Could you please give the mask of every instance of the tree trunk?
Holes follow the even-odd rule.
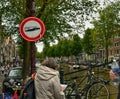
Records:
[[[23,76],[23,80],[25,80],[28,75],[29,77],[30,71],[30,42],[29,42],[25,40],[23,40],[24,52],[23,66],[23,74],[22,72]]]
[[[31,70],[33,65],[35,68],[35,43],[34,42],[30,42],[25,40],[23,42],[24,49],[24,53],[23,66],[23,71],[22,76],[23,74],[23,80],[25,80],[28,75],[29,77],[32,71],[33,73],[33,70]],[[25,19],[27,17],[34,16],[35,11],[34,10],[34,4],[33,6],[34,0],[26,0],[26,12]]]

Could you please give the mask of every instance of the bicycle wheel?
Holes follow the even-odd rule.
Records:
[[[105,84],[98,82],[100,83],[95,83],[89,88],[87,92],[87,97],[86,95],[87,99],[109,99],[110,98],[110,94],[108,90],[108,89]]]
[[[65,90],[64,92],[65,94],[66,99],[72,99],[71,92],[72,94],[72,89],[70,83]]]
[[[74,85],[68,85],[64,92],[65,94],[66,99],[81,99],[79,93],[77,89],[77,93]]]

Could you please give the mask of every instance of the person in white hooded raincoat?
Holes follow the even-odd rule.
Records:
[[[58,66],[54,59],[53,58],[49,58],[45,60],[41,63],[41,64],[37,70],[37,72],[35,76],[35,89],[36,99],[65,99],[65,96],[63,91],[61,87],[59,76],[59,72],[57,71],[58,67]]]

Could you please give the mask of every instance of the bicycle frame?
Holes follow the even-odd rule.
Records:
[[[104,85],[103,87],[108,83],[105,83],[105,81],[103,79],[97,78],[92,70],[93,69],[92,65],[88,65],[90,66],[86,69],[88,71],[87,74],[83,75],[81,79],[81,81],[80,79],[78,84],[77,84],[75,79],[71,86],[72,89],[70,90],[69,91],[67,94],[69,98],[66,99],[73,99],[71,98],[69,97],[71,96],[78,97],[80,98],[74,98],[77,99],[81,99],[81,97],[86,97],[86,95],[88,91],[88,90],[92,85],[96,83],[100,83]],[[87,83],[83,86],[81,88],[82,83],[83,85],[85,80]],[[79,88],[81,89],[78,89]]]

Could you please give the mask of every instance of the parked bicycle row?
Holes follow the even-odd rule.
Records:
[[[91,63],[85,64],[78,64],[84,66],[87,68],[80,68],[74,71],[65,73],[61,74],[63,77],[62,79],[62,77],[60,78],[64,81],[61,82],[68,86],[67,87],[65,90],[65,94],[67,99],[110,99],[110,92],[108,88],[108,84],[109,85],[111,81],[110,79],[106,79],[103,77],[99,77],[101,76],[96,74],[98,74],[98,72],[102,72],[103,68],[100,67],[105,67],[105,65],[112,64],[113,62],[114,61],[109,61],[111,62],[100,64],[95,64]],[[69,76],[69,79],[64,79],[68,77],[65,76]],[[95,67],[97,71],[95,73]],[[98,70],[99,68],[99,71]],[[108,75],[109,77],[109,74]]]

